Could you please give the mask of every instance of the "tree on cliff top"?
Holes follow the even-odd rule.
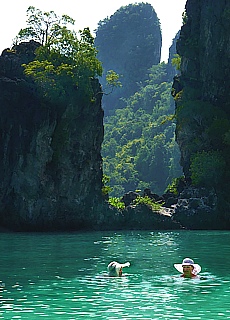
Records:
[[[89,28],[79,31],[80,36],[74,31],[67,28],[67,23],[74,24],[74,20],[66,15],[59,17],[52,11],[48,12],[43,12],[30,6],[27,11],[28,18],[27,22],[28,28],[21,29],[15,41],[32,40],[38,41],[41,45],[36,51],[36,57],[34,61],[24,65],[26,75],[31,77],[37,82],[48,97],[52,97],[56,96],[65,98],[71,88],[77,88],[84,91],[87,96],[92,93],[90,83],[91,79],[102,74],[102,67],[100,61],[96,58],[97,52],[94,46],[94,39],[91,34]]]
[[[54,11],[47,12],[43,12],[40,10],[32,6],[27,9],[27,27],[20,30],[17,36],[14,41],[15,42],[26,40],[26,41],[31,40],[37,41],[43,45],[44,45],[51,41],[51,39],[55,37],[56,31],[57,26],[64,27],[70,24],[74,25],[75,21],[70,17],[66,15],[62,15],[61,17],[57,16]]]

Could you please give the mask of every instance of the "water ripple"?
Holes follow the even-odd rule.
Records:
[[[147,320],[174,320],[183,319],[198,320],[230,319],[229,299],[230,295],[230,280],[228,270],[230,259],[227,254],[230,248],[230,233],[224,233],[166,232],[142,232],[98,233],[42,236],[36,235],[19,235],[14,239],[6,237],[6,241],[0,240],[1,247],[8,249],[8,254],[4,255],[1,266],[1,276],[6,286],[0,289],[0,319],[9,320],[13,319],[36,320],[41,318],[69,320],[83,319],[114,320],[138,319]],[[180,261],[187,255],[187,251],[197,260],[202,262],[202,274],[203,280],[195,279],[190,280],[181,278],[173,268],[173,263]],[[125,268],[123,278],[112,278],[107,276],[106,267],[111,260],[126,261],[132,262],[130,268]],[[224,265],[218,265],[221,255],[226,257]],[[213,253],[216,252],[216,259],[208,259]],[[23,256],[26,246],[27,252]]]

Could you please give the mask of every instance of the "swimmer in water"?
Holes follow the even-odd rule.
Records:
[[[189,258],[185,258],[182,262],[181,264],[174,264],[174,267],[181,273],[182,273],[181,277],[186,278],[197,278],[199,277],[198,274],[201,270],[201,266],[199,264],[195,264],[193,260]]]
[[[127,262],[123,264],[121,264],[115,261],[112,261],[112,263],[111,261],[107,267],[109,274],[110,277],[120,277],[122,276],[123,268],[125,267],[129,267],[131,263]]]

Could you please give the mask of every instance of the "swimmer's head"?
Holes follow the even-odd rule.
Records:
[[[113,262],[110,262],[107,268],[109,273],[109,276],[114,277],[118,277],[122,276],[122,274],[123,270],[121,270],[125,267],[129,267],[131,263],[127,262],[123,264],[121,264],[115,261],[111,261]]]

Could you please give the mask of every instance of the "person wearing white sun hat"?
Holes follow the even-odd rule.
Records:
[[[181,273],[182,273],[181,277],[188,278],[196,278],[198,274],[201,270],[201,266],[199,264],[195,264],[193,260],[189,258],[185,258],[182,262],[181,264],[174,264],[174,267]]]

